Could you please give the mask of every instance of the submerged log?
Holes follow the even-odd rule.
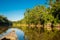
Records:
[[[17,36],[14,30],[12,32],[8,33],[8,34],[3,36],[3,37],[0,38],[0,40],[18,40]]]

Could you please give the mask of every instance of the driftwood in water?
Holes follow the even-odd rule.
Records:
[[[1,38],[0,39],[1,40],[17,40],[17,36],[15,32],[16,31],[14,31],[10,32],[10,33],[6,35]]]

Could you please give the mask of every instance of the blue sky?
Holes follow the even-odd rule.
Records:
[[[47,0],[0,0],[0,15],[2,15],[6,16],[9,20],[13,21],[22,20],[20,19],[24,18],[24,12],[25,12],[27,8],[32,8],[37,5],[45,5],[46,1]]]

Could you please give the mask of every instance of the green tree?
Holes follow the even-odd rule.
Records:
[[[5,17],[0,15],[0,33],[3,32],[12,26],[12,22],[10,21]]]

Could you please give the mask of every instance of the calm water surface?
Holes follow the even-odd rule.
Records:
[[[24,40],[24,32],[21,30],[17,28],[12,28],[8,29],[5,33],[2,34],[7,34],[13,30],[15,30],[16,33],[18,37],[18,40]],[[0,34],[0,36],[1,36],[1,35]]]

